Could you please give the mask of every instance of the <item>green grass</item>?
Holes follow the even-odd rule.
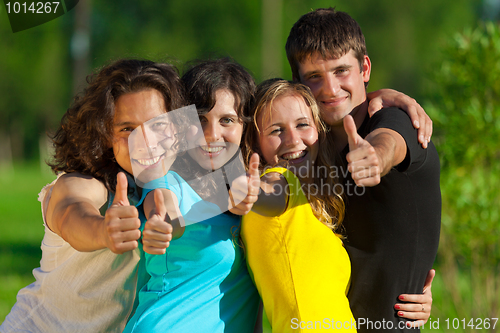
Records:
[[[3,267],[0,271],[0,322],[2,322],[16,301],[17,292],[21,289],[34,281],[32,270],[40,265],[41,253],[40,246],[44,231],[38,194],[43,186],[52,181],[56,177],[45,170],[41,172],[39,164],[31,165],[16,165],[12,168],[0,167],[0,217],[0,267]]]

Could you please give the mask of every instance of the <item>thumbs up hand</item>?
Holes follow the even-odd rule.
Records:
[[[343,121],[345,132],[347,133],[349,146],[349,152],[346,157],[348,162],[348,169],[351,173],[352,178],[357,186],[374,186],[380,183],[381,174],[380,159],[374,147],[367,141],[362,138],[357,132],[356,125],[351,115],[347,115]]]
[[[124,173],[120,171],[117,175],[116,193],[112,205],[106,210],[103,228],[104,238],[106,242],[106,246],[113,252],[119,254],[132,250],[138,247],[138,240],[141,234],[139,229],[140,225],[137,208],[133,206],[130,206],[127,194],[127,179]]]
[[[153,254],[164,254],[172,239],[173,226],[169,223],[170,219],[168,215],[163,193],[161,189],[155,189],[153,193],[154,197],[154,208],[152,213],[146,222],[143,233],[143,248],[146,253]]]
[[[230,207],[230,212],[237,215],[245,215],[251,210],[255,202],[257,201],[260,190],[259,163],[259,155],[255,153],[250,157],[249,168],[247,175],[239,177],[233,181],[231,188],[229,191]]]

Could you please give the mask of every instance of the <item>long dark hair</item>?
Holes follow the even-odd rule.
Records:
[[[52,160],[48,164],[55,173],[62,172],[77,172],[94,177],[102,182],[108,190],[114,192],[116,187],[116,175],[120,171],[120,167],[114,158],[112,146],[113,138],[113,121],[116,99],[125,94],[150,89],[154,89],[163,95],[166,110],[170,111],[185,106],[182,87],[177,69],[173,65],[152,62],[147,60],[122,59],[104,67],[96,73],[87,77],[88,86],[84,90],[82,94],[75,97],[72,105],[66,112],[61,121],[60,127],[52,137],[55,153]]]

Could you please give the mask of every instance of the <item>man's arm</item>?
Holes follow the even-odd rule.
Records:
[[[397,165],[403,161],[406,155],[406,143],[402,136],[394,130],[383,128],[379,128],[370,133],[365,139],[375,149],[375,153],[377,154],[380,165],[380,175],[381,177],[387,174],[391,169],[393,167]]]
[[[367,98],[369,101],[369,105],[368,110],[370,117],[374,115],[380,109],[388,107],[397,107],[403,109],[410,116],[413,126],[418,129],[418,140],[423,148],[427,148],[427,146],[430,141],[432,134],[432,121],[421,106],[416,101],[416,100],[400,92],[390,89],[381,89],[367,94]]]
[[[108,248],[115,253],[122,253],[135,249],[138,245],[137,240],[140,236],[140,222],[136,207],[129,205],[127,194],[127,178],[122,172],[117,175],[117,191],[112,205],[107,211],[103,218],[98,209],[107,202],[107,191],[103,184],[94,178],[75,173],[62,175],[54,186],[47,210],[46,223],[51,230],[60,236],[74,248],[79,251],[85,252]]]
[[[385,128],[378,128],[372,132],[364,139],[357,133],[357,129],[354,121],[352,117],[349,115],[344,118],[344,128],[348,136],[349,148],[349,152],[346,157],[348,162],[348,169],[351,173],[353,179],[358,186],[374,186],[380,183],[380,178],[385,175],[395,166],[402,162],[406,155],[406,142],[400,134],[393,130]]]

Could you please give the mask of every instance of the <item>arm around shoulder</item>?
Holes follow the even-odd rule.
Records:
[[[261,177],[261,190],[259,194],[258,199],[253,206],[252,211],[260,215],[270,217],[278,216],[284,213],[287,207],[288,193],[288,184],[284,176],[276,172],[269,172]]]

